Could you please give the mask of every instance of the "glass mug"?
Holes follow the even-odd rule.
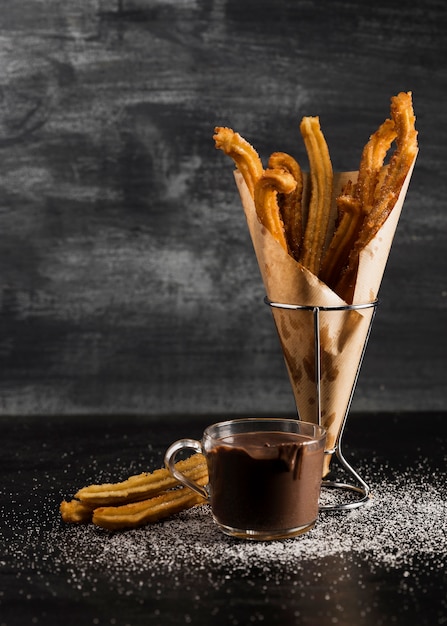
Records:
[[[214,424],[206,428],[201,441],[190,439],[182,439],[173,443],[165,453],[165,463],[171,473],[178,481],[202,495],[210,505],[214,521],[224,533],[239,538],[261,540],[283,539],[305,533],[313,527],[318,515],[326,432],[322,426],[293,419],[271,418],[248,418],[231,420]],[[202,487],[181,473],[175,466],[177,453],[185,449],[191,449],[206,456],[210,481],[206,487]]]

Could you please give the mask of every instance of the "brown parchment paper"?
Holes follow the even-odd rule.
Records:
[[[352,311],[320,311],[321,372],[320,389],[321,422],[327,429],[326,451],[336,448],[339,434],[343,425],[352,391],[356,381],[359,365],[368,334],[373,308]],[[259,221],[253,200],[239,171],[234,173],[267,297],[273,302],[323,307],[338,307],[346,304],[340,297],[288,254]],[[282,309],[271,307],[300,419],[312,422],[318,422],[315,376],[314,320],[312,311]],[[392,212],[376,236],[361,253],[353,301],[354,305],[368,303],[376,299],[413,169],[414,162]],[[349,179],[356,182],[358,172],[334,173],[334,212],[336,196]],[[323,475],[329,473],[330,457],[328,453]]]

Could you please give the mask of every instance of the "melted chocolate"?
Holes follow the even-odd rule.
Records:
[[[209,467],[211,491],[211,502],[214,516],[219,523],[234,528],[264,531],[295,528],[312,523],[317,518],[324,450],[320,449],[316,450],[302,444],[310,438],[294,433],[266,432],[239,433],[220,440],[217,446],[207,453]]]

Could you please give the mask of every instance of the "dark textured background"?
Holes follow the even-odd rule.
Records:
[[[446,410],[447,210],[447,126],[444,115],[447,90],[447,6],[444,0],[309,1],[303,0],[71,0],[3,0],[0,15],[0,410],[1,414],[122,413],[166,414],[283,413],[293,411],[293,401],[271,317],[262,300],[264,294],[233,179],[230,160],[213,148],[213,126],[230,125],[252,142],[264,158],[273,150],[289,150],[306,166],[297,124],[303,115],[319,115],[336,170],[356,169],[364,142],[389,113],[389,98],[400,90],[412,90],[418,122],[420,153],[380,293],[381,303],[353,405],[360,410]]]

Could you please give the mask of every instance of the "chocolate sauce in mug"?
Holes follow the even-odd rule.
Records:
[[[305,445],[311,438],[300,434],[285,432],[250,432],[235,434],[221,439],[207,454],[209,468],[211,491],[211,501],[213,514],[219,523],[233,528],[266,531],[278,529],[291,529],[314,523],[318,514],[318,500],[321,483],[324,451],[322,447]]]

